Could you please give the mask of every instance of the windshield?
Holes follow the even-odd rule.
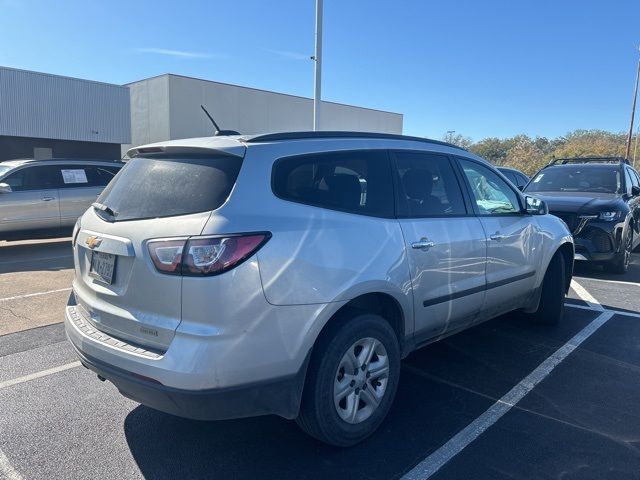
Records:
[[[0,177],[1,177],[8,172],[14,168],[12,167],[0,165]]]
[[[619,193],[622,191],[620,172],[617,167],[607,166],[598,167],[588,166],[572,166],[564,167],[557,168],[547,168],[538,173],[528,185],[525,191],[532,192],[586,192]]]
[[[235,157],[218,156],[216,157],[189,157],[175,158],[155,157],[151,158],[139,157],[129,160],[97,199],[96,212],[107,220],[116,221],[185,215],[217,209],[226,201],[236,181],[243,160]]]

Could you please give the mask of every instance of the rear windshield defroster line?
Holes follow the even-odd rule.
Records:
[[[135,157],[128,162],[107,186],[96,201],[114,212],[115,216],[97,212],[108,221],[118,221],[133,220],[184,215],[214,210],[220,207],[227,199],[236,181],[243,160],[233,156],[192,157],[170,158],[159,156],[155,157]]]

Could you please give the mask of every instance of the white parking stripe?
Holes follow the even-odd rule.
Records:
[[[69,288],[65,288],[33,293],[2,298],[0,298],[0,302],[22,299],[32,297],[45,295],[49,294],[62,292],[71,291],[71,287],[67,287]]]
[[[572,278],[578,278],[582,280],[595,281],[610,283],[617,284],[629,285],[637,287],[640,287],[640,284],[633,282],[614,280],[603,279],[595,277],[583,277],[575,276]]]
[[[43,377],[58,373],[63,371],[81,366],[80,361],[76,361],[56,367],[31,374],[6,381],[0,382],[0,389],[2,389]]]
[[[20,474],[9,462],[5,454],[0,449],[0,478],[8,480],[23,480],[23,478]]]
[[[571,283],[571,287],[582,300],[586,302],[594,309],[600,311],[604,311],[604,309],[596,299],[581,285],[573,279],[572,279]]]
[[[580,285],[572,283],[574,290],[583,300],[593,304],[593,309],[602,313],[597,317],[542,363],[479,417],[403,476],[401,480],[422,480],[430,478],[452,459],[509,411],[540,382],[545,378],[573,351],[611,318],[616,313],[612,311],[605,311],[599,303]]]

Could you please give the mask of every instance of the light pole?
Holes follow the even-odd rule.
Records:
[[[315,54],[312,58],[315,62],[315,76],[314,99],[314,107],[313,128],[314,132],[320,129],[321,113],[321,78],[322,56],[322,28],[323,6],[323,0],[316,0],[316,19],[315,42]]]
[[[453,139],[453,135],[455,132],[455,130],[450,130],[448,131],[447,132],[447,139],[448,143],[451,143]]]
[[[636,79],[633,97],[631,115],[629,131],[627,138],[625,158],[628,160],[630,155],[631,144],[633,135],[634,118],[635,114],[638,86],[640,79],[640,60],[639,58],[637,69]]]

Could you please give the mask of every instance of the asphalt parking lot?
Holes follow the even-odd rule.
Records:
[[[627,275],[606,275],[598,269],[578,264],[564,322],[554,328],[530,324],[515,314],[501,317],[413,353],[403,364],[402,378],[394,407],[380,430],[368,442],[349,449],[332,449],[305,436],[293,423],[274,416],[221,422],[192,422],[160,413],[121,397],[113,385],[98,381],[95,375],[79,366],[60,324],[73,273],[69,239],[0,243],[0,479],[97,478],[315,478],[386,479],[393,478],[478,479],[640,479],[640,331],[640,279],[640,255],[636,255]]]

